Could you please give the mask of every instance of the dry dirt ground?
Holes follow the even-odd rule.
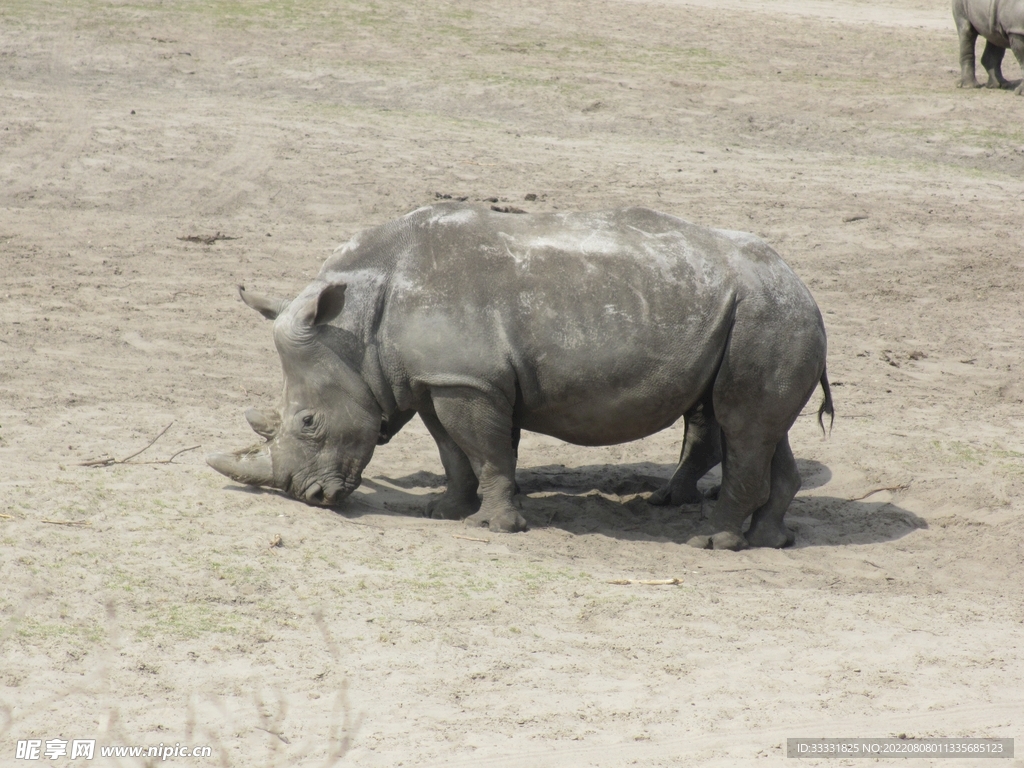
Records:
[[[213,745],[213,758],[167,760],[174,765],[523,766],[781,765],[786,737],[991,736],[1024,738],[1024,645],[1022,291],[1024,287],[1024,100],[1007,91],[959,90],[954,24],[943,0],[683,0],[506,2],[259,0],[4,0],[0,5],[0,765],[14,764],[18,739],[83,738],[110,745]],[[443,479],[435,447],[418,419],[373,458],[361,489],[337,512],[233,485],[204,465],[203,454],[252,442],[243,410],[275,405],[282,380],[268,325],[238,301],[235,284],[290,297],[304,287],[336,244],[441,194],[541,211],[643,204],[710,226],[749,230],[769,240],[812,288],[827,321],[837,420],[828,440],[815,429],[816,394],[790,436],[806,482],[789,513],[797,545],[784,551],[709,552],[686,547],[700,510],[652,508],[643,500],[677,457],[681,424],[639,443],[590,450],[527,434],[519,474],[530,532],[503,536],[418,516]],[[90,459],[126,459],[171,425],[154,445],[126,463],[83,467]],[[670,578],[680,586],[618,585],[610,580]],[[1011,55],[1005,74],[1021,78]]]

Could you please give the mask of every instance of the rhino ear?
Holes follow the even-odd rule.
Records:
[[[281,312],[287,308],[290,302],[286,300],[278,299],[264,296],[247,291],[244,286],[240,285],[238,287],[240,297],[246,305],[254,309],[266,318],[270,320],[275,320]]]
[[[306,301],[304,306],[299,307],[296,311],[296,320],[309,327],[319,326],[331,322],[342,312],[344,306],[347,283],[327,283],[318,294],[311,295]]]

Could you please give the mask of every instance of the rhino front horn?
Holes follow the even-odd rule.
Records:
[[[269,450],[250,450],[233,453],[215,453],[207,456],[206,461],[215,470],[239,483],[256,486],[273,486],[273,469]]]

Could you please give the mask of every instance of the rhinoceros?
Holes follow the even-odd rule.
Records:
[[[952,0],[952,11],[958,32],[960,45],[961,87],[981,87],[975,76],[975,44],[979,34],[987,40],[981,59],[982,65],[989,75],[985,88],[1004,88],[1008,83],[1001,72],[1001,64],[1007,47],[1012,49],[1024,73],[1024,0]],[[1014,92],[1019,95],[1024,95],[1024,78]]]
[[[273,335],[284,371],[284,391],[279,413],[246,412],[251,427],[267,441],[255,448],[208,456],[209,465],[238,482],[280,489],[311,504],[336,505],[355,490],[376,447],[417,413],[436,442],[447,478],[447,489],[427,506],[431,518],[461,519],[507,533],[527,528],[514,498],[517,431],[531,430],[582,446],[617,444],[648,436],[685,417],[686,427],[679,467],[652,502],[674,504],[694,494],[696,480],[722,457],[721,490],[705,534],[689,543],[703,547],[787,546],[794,541],[783,517],[801,482],[788,440],[789,429],[820,382],[825,395],[817,416],[834,415],[826,370],[826,335],[820,311],[806,286],[766,243],[747,233],[703,228],[672,216],[639,207],[588,213],[509,214],[465,204],[437,203],[355,236],[327,260],[316,279],[291,302],[240,291],[245,303],[273,321]]]

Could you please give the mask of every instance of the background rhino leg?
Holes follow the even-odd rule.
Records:
[[[1005,54],[1005,48],[995,44],[987,40],[981,59],[982,66],[988,74],[988,80],[985,86],[986,88],[999,89],[1004,87],[1007,83],[1001,71],[1001,63]]]
[[[697,488],[697,481],[722,460],[721,430],[714,413],[710,386],[704,398],[685,415],[685,429],[679,464],[667,484],[653,493],[648,500],[650,504],[658,506],[668,505],[695,504],[701,501],[702,495]]]
[[[427,516],[436,519],[462,519],[473,513],[480,506],[477,495],[478,479],[466,454],[446,431],[432,407],[429,403],[420,413],[421,418],[437,445],[447,479],[447,487],[443,493],[429,502],[427,508]]]
[[[389,417],[383,418],[377,443],[379,445],[387,444],[416,414],[415,410],[411,409],[407,411],[397,411]]]
[[[467,524],[487,525],[493,531],[512,532],[526,530],[526,521],[513,503],[515,488],[515,455],[513,449],[512,407],[501,395],[491,397],[481,391],[466,387],[434,388],[431,393],[435,412],[441,424],[467,456],[479,481],[482,498],[480,510],[466,519]]]
[[[1020,66],[1022,73],[1022,79],[1015,90],[1016,95],[1024,95],[1024,35],[1014,34],[1009,35],[1010,46]]]
[[[978,32],[966,18],[956,18],[960,48],[961,79],[959,86],[965,88],[977,88],[982,86],[976,81],[975,70],[975,48]]]
[[[760,507],[753,513],[752,522],[745,536],[751,546],[780,548],[791,545],[794,540],[794,534],[784,525],[784,516],[791,502],[801,485],[801,479],[788,440],[788,436],[777,443],[771,465],[770,494],[767,502]]]

